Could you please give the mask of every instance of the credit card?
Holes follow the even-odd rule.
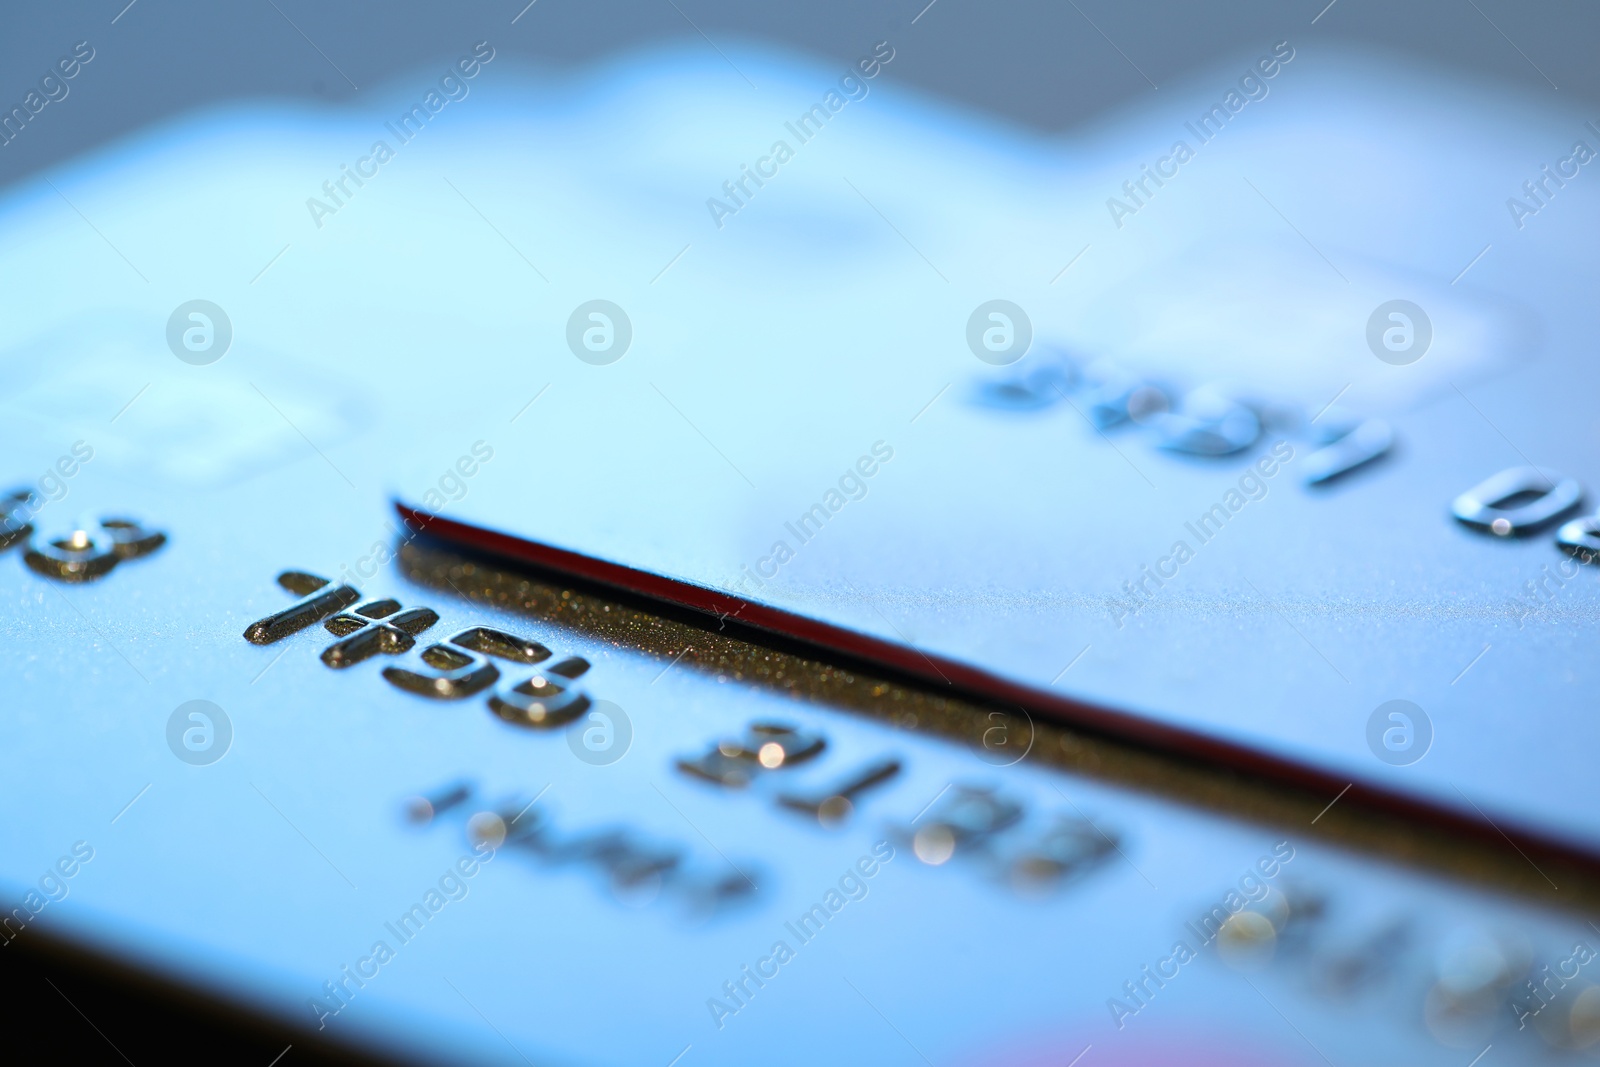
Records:
[[[1360,1062],[1378,1051],[1406,1062],[1453,1064],[1491,1047],[1526,1063],[1565,1063],[1595,1040],[1591,893],[1562,868],[1536,869],[1511,851],[1407,845],[1403,833],[1340,807],[1269,795],[1016,716],[771,649],[400,538],[392,565],[354,589],[330,577],[383,512],[312,508],[288,529],[274,523],[272,501],[295,491],[306,471],[289,467],[198,506],[178,492],[138,493],[143,553],[127,552],[96,579],[65,580],[14,545],[0,574],[20,625],[6,642],[20,698],[7,725],[5,798],[23,817],[5,823],[6,945],[72,944],[271,1020],[297,1045],[349,1047],[399,1063],[803,1063],[868,1056],[890,1063],[1194,1062]],[[75,482],[77,505],[130,499],[112,483]],[[1007,1005],[999,1017],[958,1007],[989,996]],[[628,1025],[595,1025],[596,1010]]]
[[[1253,752],[1308,783],[1446,813],[1459,830],[1524,835],[1596,855],[1600,831],[1593,806],[1552,799],[1587,794],[1595,727],[1579,710],[1598,662],[1584,653],[1596,620],[1592,481],[1600,460],[1585,408],[1592,258],[1572,235],[1593,222],[1596,200],[1577,174],[1599,140],[1587,117],[1543,98],[1497,94],[1307,46],[1257,82],[1266,94],[1236,112],[1209,103],[1233,91],[1229,68],[1080,137],[1055,143],[933,118],[883,90],[831,119],[822,161],[802,155],[698,235],[665,275],[606,306],[576,303],[564,335],[544,333],[539,366],[551,382],[500,451],[510,462],[469,492],[421,478],[400,484],[399,500],[438,534],[553,564],[559,552],[667,579],[720,614],[784,612],[788,630],[807,622],[936,683],[956,671],[982,672],[988,695],[1245,765]],[[1455,120],[1467,99],[1477,117],[1468,131]],[[663,286],[676,294],[670,312],[652,305]]]
[[[1350,175],[1296,161],[1295,130],[1378,143],[1391,94],[1437,103],[1438,87],[1309,46],[1118,231],[1103,202],[1146,163],[1160,164],[1176,112],[1047,145],[895,90],[890,60],[867,92],[829,111],[841,74],[805,60],[738,49],[758,98],[697,50],[662,50],[584,76],[485,65],[472,87],[403,142],[388,126],[438,82],[402,82],[346,114],[256,107],[195,115],[15,189],[0,206],[13,302],[2,451],[11,458],[0,594],[13,699],[5,717],[0,862],[6,943],[77,947],[241,1007],[287,1030],[403,1063],[1565,1063],[1597,1040],[1591,884],[1573,867],[1364,815],[827,657],[803,655],[446,549],[396,519],[394,496],[454,519],[726,590],[749,565],[752,601],[1109,708],[1438,801],[1438,774],[1498,821],[1503,813],[1585,844],[1585,726],[1546,699],[1583,688],[1586,581],[1569,581],[1503,648],[1495,597],[1551,543],[1478,532],[1450,517],[1451,499],[1507,463],[1505,439],[1467,433],[1451,385],[1543,464],[1580,477],[1589,447],[1568,430],[1586,367],[1565,355],[1581,324],[1532,299],[1581,287],[1588,268],[1526,219],[1548,273],[1522,278],[1498,243],[1453,287],[1415,248],[1454,216],[1437,158],[1466,160],[1452,176],[1566,128],[1539,108],[1483,99],[1482,119],[1401,188],[1417,216],[1365,265],[1299,214],[1328,188],[1349,197]],[[1267,374],[1271,344],[1239,355],[1272,430],[1221,458],[1150,448],[1150,427],[1090,426],[1091,313],[1144,269],[1282,278],[1346,306],[1322,259],[1275,230],[1286,215],[1360,288],[1415,275],[1450,375],[1352,375],[1341,407],[1394,432],[1388,456],[1320,489],[1300,485],[1327,370]],[[1236,488],[1247,501],[1148,603],[1113,616],[1119,586]],[[1007,369],[965,347],[980,303],[1027,304],[1038,347]],[[1409,699],[1436,734],[1423,760],[1391,769],[1359,703]],[[1153,311],[1144,349],[1108,355],[1198,389],[1223,370],[1163,364]],[[794,138],[777,177],[721,216],[705,205]],[[1472,634],[1439,702],[1417,675]],[[1535,314],[1548,335],[1535,360],[1497,340]],[[1234,66],[1178,95],[1201,108],[1238,82]],[[772,544],[797,522],[808,537],[773,569]],[[1204,203],[1236,240],[1207,247]]]

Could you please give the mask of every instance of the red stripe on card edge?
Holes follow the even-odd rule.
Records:
[[[396,511],[409,528],[441,542],[536,567],[649,601],[727,621],[913,679],[932,689],[943,688],[986,703],[1012,704],[1060,724],[1189,761],[1218,767],[1311,795],[1332,798],[1348,789],[1338,801],[1484,844],[1513,847],[1532,863],[1540,856],[1600,873],[1600,854],[1595,848],[1520,826],[1514,819],[1494,819],[1360,780],[1334,775],[1314,766],[1192,730],[1157,722],[1138,714],[1099,707],[1007,679],[974,666],[690,583],[450,519],[395,501]]]

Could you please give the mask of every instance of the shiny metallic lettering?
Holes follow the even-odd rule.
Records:
[[[779,796],[778,802],[785,807],[812,815],[825,827],[839,826],[848,820],[854,809],[854,800],[860,794],[897,776],[903,767],[901,761],[894,758],[884,758],[873,761],[832,787],[811,795],[784,794]]]
[[[1583,490],[1575,479],[1526,466],[1510,468],[1494,475],[1457,497],[1452,504],[1452,513],[1464,524],[1502,537],[1526,534],[1540,528],[1576,507],[1582,500]]]
[[[242,635],[251,643],[263,645],[270,644],[323,620],[360,600],[360,592],[350,585],[331,586],[329,580],[305,572],[285,571],[277,577],[278,585],[301,598],[296,603],[285,609],[252,623]]]
[[[1600,515],[1592,515],[1570,521],[1562,525],[1557,532],[1556,541],[1561,549],[1585,563],[1593,562],[1596,557],[1600,555]]]
[[[489,660],[491,656],[528,664],[541,662],[551,655],[550,651],[539,643],[486,627],[475,627],[456,635],[446,642],[429,645],[419,656],[432,673],[396,666],[385,667],[382,675],[391,683],[409,692],[437,699],[456,700],[474,695],[496,682],[500,675],[499,669]]]
[[[342,669],[378,654],[397,655],[410,650],[415,644],[415,636],[438,622],[438,614],[427,608],[418,608],[401,611],[399,603],[392,599],[379,599],[360,604],[352,609],[352,613],[336,615],[325,622],[325,628],[342,637],[322,651],[321,660],[330,667]]]
[[[1249,447],[1261,436],[1261,422],[1255,412],[1211,387],[1202,387],[1189,394],[1177,411],[1154,416],[1153,423],[1159,434],[1161,447],[1173,451],[1205,456],[1229,455]]]
[[[502,720],[515,725],[537,729],[547,729],[569,724],[589,708],[591,701],[583,691],[573,688],[571,683],[589,670],[589,663],[578,657],[570,657],[519,682],[504,681],[497,686],[489,698],[490,710]]]
[[[23,560],[30,568],[44,576],[67,582],[80,582],[94,579],[108,573],[121,562],[154,552],[166,542],[166,534],[146,527],[134,520],[119,517],[81,523],[70,535],[61,538],[35,537],[29,541]]]
[[[29,517],[28,502],[34,495],[30,489],[19,489],[0,494],[0,550],[7,549],[25,539],[34,531]]]
[[[779,723],[759,722],[751,724],[743,738],[720,741],[701,757],[680,759],[676,766],[685,773],[726,787],[742,788],[763,772],[790,766],[815,758],[827,745],[821,735]]]
[[[1329,440],[1306,458],[1302,467],[1302,476],[1307,485],[1323,484],[1383,456],[1393,446],[1394,434],[1388,423],[1378,418],[1367,418]]]

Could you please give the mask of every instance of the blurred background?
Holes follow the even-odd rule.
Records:
[[[1311,34],[1394,55],[1394,61],[1446,64],[1488,82],[1560,91],[1569,103],[1600,98],[1600,68],[1593,62],[1593,44],[1600,36],[1600,8],[1575,0],[1522,5],[1500,0],[1419,0],[1401,5],[1360,0],[1278,0],[989,2],[954,0],[865,3],[820,0],[804,5],[698,0],[495,0],[447,5],[419,2],[313,4],[302,0],[251,0],[229,3],[112,0],[35,5],[8,13],[0,44],[6,107],[14,106],[67,43],[91,38],[97,49],[94,77],[73,84],[73,105],[0,150],[0,183],[7,183],[108,140],[204,104],[255,96],[344,103],[365,87],[453,54],[459,42],[490,35],[503,56],[562,67],[582,66],[659,41],[701,40],[708,49],[739,41],[784,47],[847,63],[892,24],[905,44],[892,72],[897,80],[1002,120],[1045,132],[1066,130],[1228,54],[1286,36]]]

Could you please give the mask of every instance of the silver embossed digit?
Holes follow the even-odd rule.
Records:
[[[1573,478],[1527,466],[1510,468],[1492,476],[1456,498],[1452,505],[1452,513],[1463,524],[1500,536],[1511,536],[1525,534],[1549,523],[1577,506],[1584,495],[1580,484]]]
[[[426,671],[400,666],[386,667],[383,672],[385,680],[408,692],[437,699],[450,700],[462,699],[483,691],[498,680],[500,673],[490,656],[530,665],[548,659],[551,654],[542,644],[487,627],[475,627],[456,635],[447,641],[430,645],[419,654]]]

